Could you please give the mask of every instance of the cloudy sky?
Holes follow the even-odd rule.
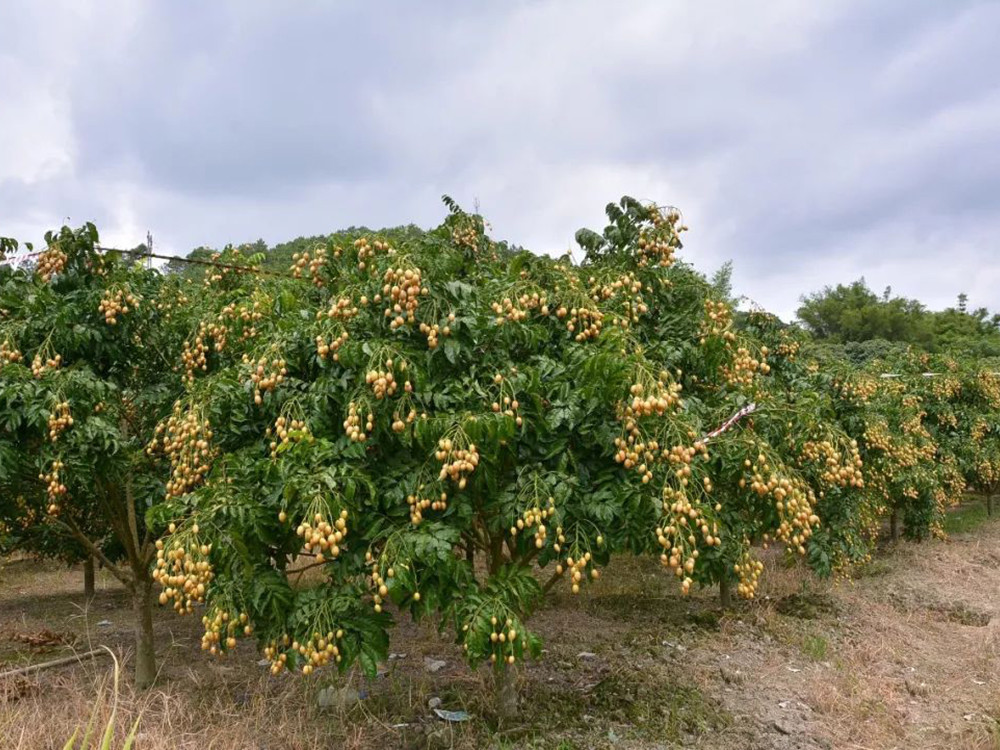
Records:
[[[184,254],[195,246],[264,239],[271,243],[352,225],[436,224],[443,215],[442,192],[482,209],[496,235],[541,252],[562,253],[580,226],[602,227],[603,205],[625,194],[679,206],[691,228],[683,256],[708,273],[732,258],[736,290],[786,317],[794,313],[800,293],[863,276],[879,292],[884,286],[942,308],[965,290],[972,305],[1000,306],[1000,2],[893,0],[708,1],[330,2],[4,0],[0,5],[0,234],[36,241],[49,226],[94,220],[107,243],[134,246],[151,230],[159,251]]]

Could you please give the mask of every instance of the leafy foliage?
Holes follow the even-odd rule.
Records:
[[[862,279],[847,285],[839,284],[802,298],[802,303],[797,314],[808,330],[821,340],[845,345],[845,353],[856,361],[865,361],[895,348],[888,342],[914,345],[929,352],[949,352],[963,355],[995,357],[1000,356],[1000,314],[991,315],[984,307],[969,312],[965,294],[959,295],[957,306],[937,312],[927,310],[919,301],[891,295],[891,288],[878,297]],[[856,345],[861,342],[876,345],[880,352]]]
[[[968,488],[995,489],[1000,475],[1000,382],[981,366],[889,348],[851,362],[809,345],[803,333],[764,313],[736,314],[726,267],[710,282],[680,259],[681,215],[627,198],[607,206],[608,227],[578,232],[584,262],[537,256],[487,237],[484,220],[445,198],[448,215],[436,230],[350,231],[283,247],[205,251],[199,269],[159,274],[95,252],[96,229],[62,230],[33,271],[0,271],[0,501],[9,545],[22,543],[10,529],[70,530],[72,541],[129,561],[129,583],[156,577],[160,602],[187,614],[204,605],[205,649],[224,654],[242,637],[256,637],[275,670],[358,665],[370,673],[384,656],[394,616],[433,617],[462,644],[470,663],[510,664],[540,651],[529,617],[554,585],[579,594],[616,553],[654,553],[683,590],[720,583],[752,599],[763,570],[756,551],[772,543],[826,575],[869,557],[883,517],[901,514],[909,536],[939,532],[942,512]],[[888,356],[901,377],[881,378],[885,360]]]

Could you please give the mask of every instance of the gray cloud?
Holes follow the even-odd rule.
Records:
[[[991,37],[1000,24],[1000,5],[988,2],[801,2],[609,3],[553,1],[512,3],[316,3],[294,9],[266,2],[144,4],[12,1],[0,7],[0,102],[11,103],[0,116],[0,232],[35,237],[65,219],[98,221],[109,241],[135,244],[152,228],[160,246],[175,251],[261,237],[271,241],[358,224],[436,223],[442,214],[438,198],[445,191],[466,204],[478,199],[496,234],[541,252],[563,252],[580,225],[600,226],[604,204],[626,193],[680,206],[691,228],[684,256],[708,272],[732,257],[737,290],[787,317],[803,292],[861,276],[941,307],[966,290],[973,304],[1000,308],[1000,264],[993,240],[1000,228],[1000,56]]]

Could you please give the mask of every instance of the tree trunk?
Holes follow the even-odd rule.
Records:
[[[494,684],[494,698],[498,718],[501,724],[510,723],[516,716],[518,705],[518,694],[514,666],[505,664],[498,668],[493,668]]]
[[[726,610],[730,608],[732,604],[731,587],[731,583],[728,577],[724,575],[720,580],[719,588],[720,590],[720,599],[721,607]]]
[[[993,497],[991,494],[987,494],[986,499],[986,505],[987,515],[991,517],[993,509]]]
[[[145,570],[138,575],[132,589],[133,606],[135,621],[136,654],[135,671],[135,679],[136,687],[142,689],[148,688],[153,684],[156,674],[156,669],[152,615],[152,579]]]
[[[95,562],[93,556],[88,555],[84,562],[84,590],[85,596],[88,600],[94,597],[95,593]]]
[[[890,518],[890,536],[892,541],[897,541],[899,537],[899,526],[898,511],[895,507],[892,511]]]

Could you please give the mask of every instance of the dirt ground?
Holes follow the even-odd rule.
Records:
[[[822,582],[776,559],[767,567],[759,600],[722,614],[711,591],[684,600],[654,560],[620,559],[583,595],[558,594],[531,624],[547,643],[543,658],[519,669],[521,708],[516,725],[498,728],[491,708],[488,672],[467,670],[450,638],[428,623],[402,623],[393,636],[391,657],[375,680],[321,670],[311,677],[269,675],[248,643],[227,660],[211,660],[200,651],[200,620],[158,611],[156,625],[161,672],[157,688],[137,695],[123,678],[116,722],[121,737],[139,717],[137,749],[179,748],[261,750],[332,748],[525,748],[646,750],[681,747],[721,750],[1000,748],[1000,522],[984,520],[980,506],[970,506],[953,515],[949,540],[891,545],[851,580]],[[88,604],[82,594],[82,572],[48,563],[10,561],[0,565],[0,671],[105,644],[129,661],[132,623],[125,594],[113,580],[99,574],[98,595]],[[0,747],[27,750],[62,747],[75,728],[86,723],[96,703],[103,719],[112,710],[111,659],[102,658],[21,678],[0,679]],[[470,713],[469,721],[451,724],[436,717],[429,704]]]

